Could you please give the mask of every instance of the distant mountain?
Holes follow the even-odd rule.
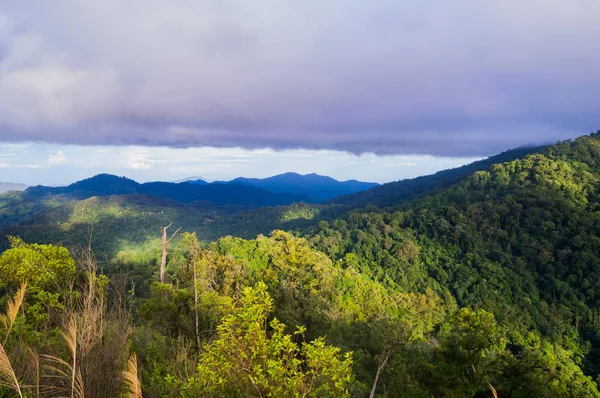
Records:
[[[189,177],[173,181],[171,182],[175,183],[190,182],[195,183],[200,185],[204,185],[209,183],[205,178],[197,176],[191,176],[193,177]]]
[[[363,182],[355,180],[339,181],[327,176],[322,176],[314,173],[305,175],[291,172],[262,179],[241,177],[228,181],[219,181],[212,183],[212,185],[237,184],[265,189],[277,193],[289,193],[306,195],[314,201],[321,202],[336,197],[370,189],[379,185],[378,183],[370,182]],[[204,180],[187,181],[196,184],[207,184]]]
[[[128,194],[141,194],[161,198],[174,200],[186,203],[193,202],[208,202],[215,205],[236,205],[254,207],[280,205],[285,205],[302,201],[311,201],[307,195],[288,193],[274,193],[264,189],[245,185],[235,184],[230,185],[218,184],[203,185],[184,183],[153,182],[141,184],[133,180],[108,174],[101,174],[63,187],[55,187],[37,186],[28,188],[25,192],[30,197],[41,197],[49,195],[66,195],[78,199],[83,199],[95,196],[123,195]]]
[[[353,207],[364,207],[368,205],[382,207],[398,205],[422,195],[435,192],[467,178],[472,173],[489,169],[494,164],[512,161],[543,150],[545,146],[531,147],[519,148],[503,152],[497,155],[456,168],[444,170],[431,175],[397,181],[383,184],[366,191],[354,193],[329,200],[327,203],[349,205]]]
[[[6,192],[15,190],[17,191],[21,191],[25,190],[28,186],[24,184],[19,183],[5,182],[0,182],[0,194]]]

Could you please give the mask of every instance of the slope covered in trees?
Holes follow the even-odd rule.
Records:
[[[171,222],[185,224],[187,232],[169,247],[166,284],[158,282],[159,247],[148,240],[138,253],[126,249],[95,258],[86,250],[69,252],[64,248],[11,237],[11,248],[0,254],[0,279],[5,311],[0,326],[2,394],[65,396],[116,396],[120,393],[143,397],[260,396],[437,397],[597,397],[600,378],[600,246],[600,133],[548,147],[492,166],[410,200],[401,186],[394,202],[385,201],[347,213],[342,205],[277,207],[240,212],[193,206],[166,202],[159,203],[144,196],[129,196],[130,203],[116,203],[127,196],[85,199],[79,202],[44,202],[48,214],[60,215],[57,227],[88,238],[91,225],[95,234],[121,229],[132,236],[137,233],[125,223],[157,227]],[[205,244],[202,232],[231,230],[240,235],[250,234],[276,223],[295,232],[276,231],[253,239],[227,236]],[[79,206],[104,209],[102,214],[75,210]],[[161,211],[140,221],[136,212],[152,212]],[[126,383],[118,375],[123,369]]]
[[[68,247],[85,246],[90,237],[90,229],[93,229],[93,248],[100,255],[113,257],[125,247],[127,251],[140,252],[136,248],[149,247],[160,225],[172,222],[185,231],[196,231],[200,240],[209,241],[228,235],[252,238],[259,234],[267,234],[274,229],[293,230],[307,228],[323,220],[331,220],[345,213],[350,206],[333,204],[323,205],[300,203],[284,206],[270,206],[253,209],[254,205],[216,205],[206,202],[188,202],[189,196],[184,195],[184,201],[179,200],[179,191],[171,189],[191,184],[176,184],[162,183],[140,184],[130,179],[109,175],[100,175],[63,187],[32,187],[25,193],[11,192],[0,196],[0,235],[21,235],[29,241],[64,244]],[[413,180],[423,187],[430,187],[433,192],[440,174],[452,175],[452,179],[444,178],[445,184],[457,178],[457,171],[463,174],[468,169],[478,169],[491,160]],[[404,200],[417,194],[404,188],[412,179],[391,184],[366,191],[363,195],[380,197],[381,192],[393,192],[393,187],[400,187],[400,194],[385,194],[387,198],[400,197]],[[221,203],[240,202],[238,190],[234,189],[227,193]],[[340,202],[354,203],[352,195],[338,198]],[[0,249],[7,248],[8,241],[0,240]],[[161,191],[163,186],[168,187],[169,195]],[[503,155],[492,159],[502,159],[509,155]],[[175,197],[174,201],[160,196]],[[228,199],[234,193],[236,197]],[[148,194],[135,193],[142,191]]]
[[[308,196],[312,201],[321,202],[339,196],[346,195],[360,191],[364,191],[379,185],[380,184],[369,182],[363,182],[355,180],[339,181],[329,177],[316,174],[311,174],[303,175],[290,172],[266,178],[247,178],[241,177],[228,181],[216,181],[211,184],[238,184],[252,186],[262,188],[272,192],[304,194]],[[194,180],[189,182],[202,185],[207,184],[204,180]]]
[[[540,151],[543,147],[527,147],[506,151],[500,154],[453,169],[444,170],[431,175],[424,176],[392,182],[364,191],[331,199],[326,203],[342,204],[357,208],[370,205],[381,207],[396,205],[403,202],[407,202],[425,194],[435,193],[440,189],[447,187],[462,180],[475,172],[489,169],[492,165],[517,159],[532,153]]]
[[[494,165],[487,171],[476,172],[463,181],[437,193],[406,204],[384,210],[356,211],[341,219],[330,223],[323,222],[309,234],[315,246],[334,259],[350,259],[357,268],[381,281],[408,291],[417,291],[430,287],[440,294],[451,293],[460,306],[483,309],[495,315],[496,319],[510,334],[508,341],[514,353],[527,348],[527,336],[534,331],[557,346],[555,354],[568,352],[573,362],[594,378],[599,374],[600,329],[598,295],[600,291],[600,217],[597,191],[600,178],[600,133],[572,141],[561,143],[521,159]]]
[[[124,258],[148,259],[155,256],[161,227],[171,223],[184,232],[196,232],[199,239],[206,242],[228,235],[250,238],[262,233],[268,234],[272,229],[284,229],[289,230],[303,228],[313,225],[323,218],[331,218],[344,213],[344,206],[329,206],[300,203],[287,206],[277,206],[249,209],[244,206],[215,206],[205,203],[186,203],[137,194],[101,196],[78,200],[60,195],[41,198],[32,198],[17,193],[0,196],[0,236],[16,235],[31,242],[60,244],[70,248],[85,247],[91,241],[91,246],[96,255],[120,261]],[[9,246],[7,239],[0,239],[0,251]]]
[[[51,396],[117,396],[119,391],[142,392],[144,397],[183,396],[295,396],[298,392],[313,397],[409,396],[471,396],[499,391],[500,396],[598,396],[594,382],[582,374],[572,352],[532,331],[523,337],[521,346],[513,348],[514,332],[485,309],[458,308],[453,297],[428,288],[412,292],[378,281],[357,269],[351,257],[335,262],[312,248],[309,242],[278,230],[270,236],[249,240],[227,237],[202,248],[193,234],[184,234],[179,244],[184,255],[171,259],[168,283],[159,283],[149,276],[147,291],[120,273],[97,277],[89,253],[82,252],[73,260],[65,249],[47,245],[30,245],[14,238],[11,248],[0,255],[0,279],[5,292],[19,302],[9,301],[2,350],[6,353],[4,371],[10,382],[1,387],[37,397],[40,390]],[[14,273],[23,263],[30,264],[32,272]],[[126,384],[118,376],[118,369],[124,369]],[[13,318],[15,308],[24,315]]]
[[[25,194],[30,197],[37,198],[55,195],[63,195],[77,199],[84,199],[96,196],[102,196],[132,194],[140,194],[160,198],[174,200],[187,203],[192,202],[207,202],[214,205],[234,205],[255,207],[290,204],[295,202],[311,200],[307,195],[291,193],[274,193],[261,188],[237,184],[217,184],[203,185],[184,183],[152,182],[140,184],[128,178],[105,174],[101,174],[63,187],[55,187],[37,186],[26,189]]]

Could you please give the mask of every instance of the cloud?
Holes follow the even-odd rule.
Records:
[[[69,160],[65,155],[64,152],[59,150],[55,153],[57,154],[51,155],[49,156],[47,162],[48,165],[57,165],[65,163]]]
[[[599,129],[600,56],[594,39],[600,36],[599,1],[509,0],[499,2],[426,0],[415,2],[344,0],[179,1],[157,0],[117,1],[66,0],[21,2],[6,0],[0,4],[0,141],[185,147],[194,146],[327,149],[364,153],[413,153],[443,155],[482,155],[524,144],[548,142]],[[134,160],[133,164],[145,168],[150,163]]]
[[[136,170],[146,170],[153,169],[157,165],[165,163],[164,159],[158,159],[152,156],[150,152],[144,149],[140,148],[135,148],[125,151],[125,156],[127,160],[127,167]]]

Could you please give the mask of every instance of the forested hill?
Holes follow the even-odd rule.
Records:
[[[432,289],[439,294],[451,294],[461,306],[483,309],[492,313],[503,331],[507,356],[525,361],[538,375],[527,375],[528,383],[537,384],[550,383],[570,385],[564,392],[555,396],[598,396],[596,389],[574,391],[600,378],[600,265],[600,132],[541,149],[523,158],[491,166],[488,170],[475,172],[462,181],[438,192],[385,210],[357,210],[338,220],[321,223],[308,234],[314,246],[336,260],[355,267],[381,281],[409,292],[421,292]],[[501,378],[516,369],[501,368],[476,371],[495,386],[500,396],[554,396],[548,393],[514,394],[521,387]],[[417,379],[413,380],[414,391],[433,390]],[[487,360],[501,364],[507,357],[487,353]],[[425,375],[427,367],[435,363],[435,359],[429,358],[416,373]],[[561,369],[550,370],[548,362],[562,361]],[[553,381],[541,382],[544,371]],[[391,375],[383,384],[396,385]],[[591,377],[577,376],[580,369]]]
[[[182,202],[208,202],[215,205],[237,205],[254,207],[280,205],[303,201],[310,201],[309,197],[301,194],[287,193],[274,193],[261,188],[237,184],[225,185],[215,184],[203,185],[184,183],[153,182],[140,184],[130,179],[107,174],[101,174],[63,187],[55,187],[37,186],[28,188],[25,192],[27,196],[37,198],[52,195],[65,195],[77,199],[85,199],[94,196],[102,196],[132,194],[143,194],[160,198],[176,200]]]
[[[314,173],[304,175],[290,172],[266,178],[247,178],[241,177],[228,181],[216,181],[211,184],[238,184],[251,186],[266,189],[272,192],[285,193],[291,193],[307,195],[312,201],[321,202],[339,196],[367,190],[379,185],[378,183],[357,181],[357,180],[338,181],[330,177],[319,175]],[[187,182],[205,185],[206,181],[200,179]]]
[[[491,157],[456,168],[441,171],[431,175],[424,176],[387,183],[368,190],[334,198],[326,203],[342,204],[354,207],[364,207],[368,205],[381,207],[397,205],[428,193],[434,193],[438,190],[449,186],[462,180],[477,171],[489,169],[494,164],[510,161],[538,152],[546,147],[529,147],[510,150]]]
[[[111,195],[80,200],[63,199],[65,194],[23,200],[17,191],[0,196],[0,223],[20,212],[22,223],[2,230],[4,234],[20,235],[25,239],[10,238],[10,247],[0,255],[0,293],[10,299],[1,310],[5,372],[12,382],[0,386],[0,396],[9,396],[9,387],[35,397],[35,385],[64,397],[65,386],[81,385],[81,396],[118,396],[129,387],[139,397],[227,397],[294,396],[300,393],[308,397],[600,397],[600,197],[600,133],[540,149],[474,172],[456,183],[422,191],[416,199],[399,186],[398,201],[381,201],[386,207],[369,206],[348,212],[347,205],[298,205],[260,208],[241,213],[198,203],[183,203],[126,192],[139,190],[135,182],[117,180]],[[163,273],[159,271],[162,247],[159,227],[171,224],[182,230],[165,248],[169,255]],[[92,254],[45,244],[80,242],[83,246],[90,237],[106,249]],[[209,243],[198,240],[230,234],[247,236],[275,225],[293,232],[276,231],[247,240],[229,235]],[[125,369],[126,387],[117,371]],[[90,192],[84,181],[78,192]]]

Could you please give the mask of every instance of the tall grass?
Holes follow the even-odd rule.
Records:
[[[73,316],[68,322],[62,335],[70,354],[70,363],[56,356],[48,355],[42,355],[51,364],[46,367],[51,373],[45,377],[59,379],[58,387],[49,386],[49,390],[58,393],[66,391],[71,398],[84,398],[85,394],[84,385],[81,373],[78,366],[78,360],[77,323]]]
[[[141,384],[138,375],[137,356],[133,352],[127,362],[125,370],[122,373],[122,378],[124,382],[127,389],[126,394],[125,392],[124,397],[129,398],[142,398],[142,393]]]
[[[9,388],[13,390],[17,393],[19,397],[23,397],[20,384],[10,361],[6,353],[3,345],[0,345],[0,385]]]
[[[14,297],[8,301],[7,307],[6,314],[0,315],[0,320],[7,331],[4,339],[2,345],[5,345],[9,335],[11,331],[15,321],[24,299],[25,295],[26,287],[26,283],[24,283],[18,290]]]
[[[31,349],[29,347],[28,351],[34,368],[34,379],[35,397],[39,398],[40,396],[40,359],[38,354]]]
[[[17,393],[19,397],[23,397],[21,386],[10,360],[5,350],[5,345],[13,326],[24,299],[26,287],[24,283],[19,289],[13,298],[8,301],[6,313],[1,315],[1,321],[6,330],[6,334],[3,342],[0,346],[0,385],[12,389]]]
[[[79,258],[84,277],[73,280],[70,290],[64,293],[64,309],[62,313],[62,330],[57,346],[28,347],[22,341],[9,349],[6,343],[14,340],[9,338],[25,299],[26,284],[22,285],[14,296],[8,301],[5,313],[0,315],[0,333],[5,333],[0,340],[0,388],[12,390],[11,394],[20,397],[61,397],[80,398],[96,396],[119,396],[124,381],[131,392],[128,396],[141,397],[141,387],[137,374],[137,360],[134,354],[127,362],[126,351],[127,342],[132,330],[123,292],[118,293],[122,298],[116,302],[112,311],[107,310],[107,279],[97,275],[95,258],[89,251]],[[124,361],[131,376],[122,380],[119,376]],[[38,353],[39,347],[45,347],[44,352]]]

